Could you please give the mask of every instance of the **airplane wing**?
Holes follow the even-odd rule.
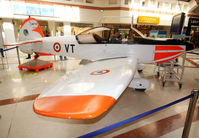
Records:
[[[119,97],[129,84],[133,77],[135,73],[137,65],[137,59],[133,58],[116,58],[118,59],[113,59],[98,61],[91,63],[79,68],[79,69],[74,71],[69,74],[62,77],[62,79],[57,82],[56,85],[52,86],[44,91],[38,98],[34,101],[33,108],[35,112],[41,115],[53,117],[63,118],[70,119],[91,119],[96,117],[100,115],[108,109]]]
[[[5,44],[2,46],[18,46],[26,44],[35,43],[42,42],[42,40],[31,40],[27,41],[22,41],[17,43]]]

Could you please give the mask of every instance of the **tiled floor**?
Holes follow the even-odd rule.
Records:
[[[115,123],[163,105],[190,94],[192,89],[199,89],[199,67],[195,64],[199,64],[199,56],[188,54],[186,58],[190,59],[185,62],[185,70],[182,89],[178,89],[178,83],[174,82],[167,82],[163,89],[161,80],[154,71],[155,66],[152,64],[146,64],[146,67],[141,74],[143,77],[148,79],[151,83],[150,88],[145,91],[147,92],[140,92],[130,88],[127,88],[117,102],[105,113],[96,119],[88,120],[71,120],[43,117],[34,113],[32,109],[33,99],[46,88],[53,84],[63,75],[79,67],[80,60],[70,58],[64,61],[56,60],[55,62],[54,57],[41,57],[40,59],[54,62],[54,67],[46,70],[41,71],[38,73],[33,72],[19,71],[17,67],[18,64],[15,50],[7,52],[9,65],[8,69],[2,69],[2,65],[0,65],[0,134],[0,138],[42,138],[46,137],[51,138],[68,138],[77,137],[87,133],[104,127]],[[98,137],[121,137],[121,134],[128,134],[134,137],[158,137],[165,138],[174,137],[176,138],[181,137],[183,126],[183,114],[187,109],[188,101],[186,101],[154,114],[115,130],[101,135]],[[199,127],[199,121],[196,120],[192,126],[190,133],[190,137],[193,138],[199,137],[199,133],[196,128]],[[26,55],[20,53],[22,62],[29,61],[25,59]],[[168,125],[161,122],[172,122]],[[145,135],[139,134],[145,131]],[[199,113],[195,115],[199,117]],[[177,117],[178,121],[174,118]],[[195,51],[199,53],[199,50]],[[190,60],[193,61],[191,64]]]

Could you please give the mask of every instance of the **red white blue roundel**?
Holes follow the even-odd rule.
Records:
[[[59,52],[61,51],[61,45],[57,42],[55,43],[54,43],[53,47],[54,51]]]
[[[95,71],[90,73],[90,75],[100,75],[105,74],[110,72],[110,70],[98,70],[100,71]]]

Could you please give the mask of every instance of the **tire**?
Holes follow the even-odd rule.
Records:
[[[139,74],[140,73],[144,70],[138,70]]]
[[[144,92],[146,89],[137,89],[135,88],[136,91]]]

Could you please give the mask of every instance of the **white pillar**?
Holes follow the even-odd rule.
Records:
[[[11,19],[10,20],[6,20],[4,21],[3,19],[3,26],[5,38],[4,42],[6,43],[4,44],[15,43],[16,42],[15,37],[14,30],[14,26]]]
[[[54,33],[56,33],[55,30],[55,22],[53,21],[48,21],[48,27],[50,31],[50,35],[53,36],[57,35]]]
[[[1,24],[0,26],[0,48],[3,48],[4,42],[3,41],[3,37],[1,28]]]
[[[71,26],[69,22],[64,22],[64,35],[71,35]]]

